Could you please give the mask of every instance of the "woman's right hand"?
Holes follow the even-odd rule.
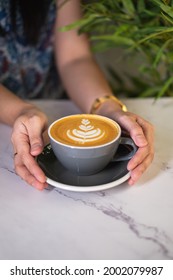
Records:
[[[47,185],[46,180],[46,176],[36,162],[34,157],[39,155],[42,151],[44,147],[43,134],[47,128],[47,119],[46,115],[37,108],[31,105],[22,112],[17,118],[14,123],[13,128],[11,140],[13,145],[14,153],[14,160],[15,170],[18,175],[29,184],[36,188],[40,190],[44,189]]]

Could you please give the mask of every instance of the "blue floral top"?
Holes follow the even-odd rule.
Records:
[[[55,1],[52,1],[48,12],[47,22],[41,31],[41,35],[36,46],[31,46],[26,44],[26,39],[23,31],[22,20],[20,14],[17,14],[16,27],[17,33],[12,32],[12,28],[10,14],[10,5],[9,0],[0,0],[0,72],[0,83],[17,95],[22,98],[50,98],[58,97],[58,87],[60,95],[61,89],[60,82],[54,65],[53,48],[53,33],[56,11]],[[2,30],[5,35],[2,35]]]

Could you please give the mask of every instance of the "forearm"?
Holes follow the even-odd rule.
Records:
[[[68,64],[60,70],[61,77],[64,85],[71,99],[85,112],[90,112],[93,103],[96,98],[107,95],[112,94],[110,87],[105,78],[104,75],[93,58],[88,56],[89,57],[84,57],[74,61]]]
[[[68,31],[63,32],[59,31],[59,28],[63,27],[80,19],[82,17],[79,2],[81,1],[77,0],[66,1],[66,4],[58,10],[57,18],[55,28],[55,53],[56,63],[63,82],[64,86],[70,97],[81,109],[84,112],[90,112],[93,103],[95,99],[103,96],[112,94],[110,87],[102,71],[97,64],[91,52],[90,48],[90,44],[87,36],[83,34],[79,35],[77,30],[73,29]],[[119,108],[119,104],[118,106],[114,101],[113,104]],[[61,1],[58,1],[59,5],[61,4]]]
[[[2,85],[0,83],[0,122],[7,124],[12,126],[17,117],[26,109],[34,107],[34,106],[22,100],[11,92],[6,88]]]

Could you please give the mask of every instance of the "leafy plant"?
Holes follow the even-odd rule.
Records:
[[[124,78],[112,69],[108,69],[116,81],[116,93],[125,92],[127,96],[146,97],[153,97],[158,98],[164,96],[173,96],[173,0],[100,0],[98,1],[90,1],[82,5],[84,13],[84,17],[80,20],[71,25],[64,28],[66,30],[73,28],[78,28],[80,33],[88,33],[92,44],[93,52],[102,52],[119,47],[124,48],[124,56],[131,59],[132,63],[135,58],[140,56],[140,64],[137,75],[133,76],[126,73],[127,77],[131,81],[133,85],[132,89],[125,88]]]

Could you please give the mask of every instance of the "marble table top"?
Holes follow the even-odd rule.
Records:
[[[66,191],[58,188],[49,188],[43,191],[39,191],[28,185],[14,172],[12,147],[10,139],[12,128],[0,123],[0,250],[0,260],[14,259],[33,260],[49,259],[70,260],[74,259],[87,260],[95,259],[99,260],[122,259],[134,260],[149,259],[166,260],[173,259],[173,151],[173,123],[172,118],[173,98],[163,98],[155,102],[151,99],[125,99],[128,109],[144,117],[154,124],[156,133],[155,146],[156,154],[152,164],[135,186],[128,186],[127,182],[107,190],[86,193]],[[78,113],[79,111],[75,105],[69,101],[62,100],[56,101],[45,101],[34,101],[48,116],[50,123],[57,118],[70,114]]]

